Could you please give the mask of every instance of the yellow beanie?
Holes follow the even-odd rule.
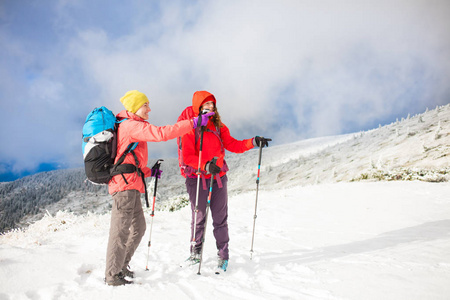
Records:
[[[120,100],[126,109],[128,111],[134,113],[138,110],[141,106],[149,101],[146,95],[136,90],[131,90],[133,91],[128,91]]]

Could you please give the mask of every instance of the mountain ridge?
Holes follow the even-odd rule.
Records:
[[[297,141],[293,143],[268,147],[263,150],[260,185],[264,189],[276,189],[282,187],[303,186],[323,183],[346,182],[365,180],[420,180],[432,182],[450,181],[450,104],[426,112],[367,131],[356,133]],[[85,181],[84,168],[49,171],[28,176],[9,183],[1,183],[0,188],[0,232],[17,227],[23,227],[48,213],[55,213],[59,210],[65,210],[79,214],[88,212],[103,213],[109,211],[112,202],[105,186],[96,186]],[[163,175],[158,185],[157,202],[157,209],[166,210],[173,210],[187,204],[187,196],[184,184],[184,178],[179,174],[178,159],[168,158],[162,164]],[[229,168],[229,193],[233,195],[255,189],[258,157],[258,150],[252,150],[242,154],[227,153],[226,158]],[[149,194],[153,196],[153,179],[147,179]],[[149,161],[149,167],[157,159]]]

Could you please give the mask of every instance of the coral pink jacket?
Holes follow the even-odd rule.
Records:
[[[119,121],[126,118],[119,126],[117,134],[118,139],[117,144],[117,149],[116,162],[126,150],[130,143],[139,142],[138,146],[134,150],[139,162],[139,167],[147,178],[151,175],[151,169],[147,167],[148,159],[148,153],[147,142],[158,142],[170,140],[183,135],[193,129],[193,121],[189,120],[179,121],[173,125],[161,126],[156,126],[149,123],[138,116],[123,109],[116,117]],[[109,193],[113,194],[120,191],[135,189],[142,193],[146,192],[141,177],[136,173],[123,174],[128,182],[127,185],[121,175],[114,176],[109,183]],[[135,159],[131,153],[126,156],[123,164],[135,164]]]

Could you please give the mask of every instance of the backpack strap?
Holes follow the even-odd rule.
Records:
[[[111,177],[120,174],[127,185],[129,184],[124,175],[124,174],[137,172],[137,173],[141,178],[144,184],[145,194],[146,206],[149,207],[148,195],[147,190],[147,186],[145,180],[145,175],[139,167],[139,161],[134,151],[137,146],[138,146],[138,142],[135,142],[128,145],[124,153],[120,157],[118,161],[114,165],[110,173]],[[135,161],[135,165],[131,164],[123,164],[123,162],[129,153],[132,153]],[[117,122],[119,124],[123,122],[128,119],[123,119]]]
[[[221,150],[222,154],[224,152],[224,148],[222,140],[220,134],[220,132],[217,126],[216,125],[215,130],[208,129],[205,129],[205,132],[210,132],[214,134],[219,140],[221,145]],[[201,131],[201,127],[200,126],[195,129],[195,143],[196,145],[199,139],[201,134],[200,129]]]
[[[135,153],[134,154],[134,149],[135,149],[138,143],[136,142],[134,143],[129,144],[126,150],[121,156],[118,161],[114,164],[111,170],[111,176],[119,175],[120,174],[123,178],[127,185],[128,185],[128,183],[123,174],[127,173],[131,173],[138,172],[139,168],[139,162]],[[125,158],[129,153],[132,153],[135,159],[135,165],[131,164],[123,164],[123,162]]]
[[[123,163],[124,160],[127,154],[132,153],[134,153],[133,154],[135,158],[136,164],[136,168],[139,164],[139,161],[138,161],[136,156],[134,152],[134,149],[137,147],[138,143],[139,142],[135,142],[128,145],[126,150],[125,151],[114,166],[115,167]]]
[[[221,145],[221,153],[224,153],[225,151],[222,140],[220,135],[220,131],[218,127],[216,126],[215,125],[215,130],[207,129],[206,128],[205,132],[210,132],[212,133],[218,138]],[[197,127],[195,130],[195,143],[196,145],[198,141],[201,133],[200,130],[201,127]],[[227,172],[229,169],[225,160],[224,158],[223,163],[223,165],[220,171],[223,172]],[[222,188],[222,184],[219,176],[216,174],[218,179],[217,180],[219,188]]]
[[[182,155],[182,141],[181,137],[178,137],[178,143],[179,163],[182,173],[186,177],[190,176],[197,173],[197,170],[190,166],[185,164]],[[221,145],[221,152],[224,153],[224,148],[222,140],[220,136],[220,131],[216,125],[215,130],[207,129],[204,131],[213,133],[219,140]],[[203,190],[207,190],[206,181],[205,175],[208,174],[204,171],[201,171],[201,174]],[[201,131],[200,133],[201,127],[197,127],[195,130],[195,146],[200,138]],[[220,171],[227,172],[229,169],[225,160],[223,160],[223,165]],[[215,175],[219,188],[223,187],[219,174]]]
[[[111,171],[111,176],[121,175],[123,179],[127,185],[129,184],[124,175],[124,174],[129,173],[137,173],[141,178],[143,182],[145,191],[145,196],[146,206],[150,208],[148,197],[147,186],[145,180],[145,175],[139,167],[139,161],[134,151],[138,143],[136,142],[129,145],[124,153],[119,159],[117,163],[116,163]],[[131,164],[123,164],[123,161],[128,153],[129,154],[130,152],[133,156],[135,161],[135,165]]]

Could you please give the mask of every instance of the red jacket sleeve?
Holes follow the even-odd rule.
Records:
[[[220,130],[220,136],[221,136],[224,148],[229,151],[235,153],[242,153],[249,150],[253,148],[253,138],[249,139],[239,140],[237,140],[231,136],[230,132],[227,126],[224,125]]]

